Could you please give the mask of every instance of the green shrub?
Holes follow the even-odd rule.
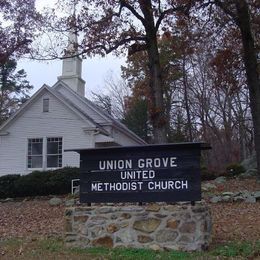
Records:
[[[230,176],[235,176],[240,174],[244,172],[245,172],[245,170],[243,166],[239,164],[231,164],[227,166],[226,169],[226,173]]]
[[[36,196],[57,195],[66,194],[70,192],[71,186],[71,180],[74,179],[79,178],[79,168],[74,168],[67,167],[61,169],[50,171],[45,171],[41,172],[39,171],[35,171],[27,175],[20,176],[16,177],[10,185],[0,193],[0,198],[11,197],[17,197]],[[4,177],[8,179],[11,175],[7,175],[0,178],[0,189],[1,187],[1,179]]]
[[[13,197],[15,196],[15,191],[14,187],[15,183],[20,177],[20,175],[6,175],[1,177],[0,178],[0,198],[4,198]]]

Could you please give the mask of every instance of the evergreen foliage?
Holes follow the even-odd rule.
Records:
[[[9,59],[5,62],[0,64],[0,125],[22,105],[29,97],[28,93],[33,87],[26,79],[26,72],[23,70],[16,71],[17,65],[17,61],[13,59]]]
[[[41,172],[39,171],[35,171],[27,175],[19,176],[21,175],[7,175],[0,177],[0,198],[17,197],[38,196],[55,195],[68,194],[71,190],[71,180],[79,178],[79,168],[64,167],[66,168],[50,171]]]

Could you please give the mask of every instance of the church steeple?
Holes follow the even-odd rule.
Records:
[[[68,42],[67,49],[66,47],[64,58],[63,56],[62,71],[62,75],[57,79],[62,81],[67,84],[70,88],[79,94],[83,96],[85,96],[85,82],[82,78],[82,60],[79,56],[78,49],[78,43],[76,27],[75,22],[76,21],[75,16],[75,10],[74,8],[74,13],[72,17],[71,24],[71,29],[69,33]]]

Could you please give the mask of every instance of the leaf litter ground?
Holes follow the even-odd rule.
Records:
[[[11,202],[0,203],[0,240],[11,238],[28,238],[51,237],[62,237],[64,224],[64,205],[56,206],[50,206],[48,203],[48,198],[38,198],[36,199],[29,199],[21,201],[9,201]],[[234,241],[255,241],[260,240],[260,202],[253,203],[237,202],[235,203],[223,203],[209,204],[211,209],[213,222],[213,233],[212,240],[214,245]],[[217,184],[217,188],[212,192],[215,193],[229,191],[234,192],[244,190],[253,191],[260,190],[260,185],[255,179],[241,180],[232,179],[223,184]]]

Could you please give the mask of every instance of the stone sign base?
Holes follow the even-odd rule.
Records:
[[[166,205],[157,203],[159,204],[151,204],[143,206],[130,205],[124,206],[79,206],[66,208],[65,215],[65,241],[67,246],[86,248],[99,246],[113,248],[118,247],[147,248],[157,250],[167,250],[171,249],[176,250],[192,251],[197,250],[204,250],[208,248],[210,242],[212,222],[211,221],[211,215],[209,209],[205,203],[198,203],[194,206],[187,204]]]

